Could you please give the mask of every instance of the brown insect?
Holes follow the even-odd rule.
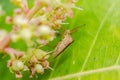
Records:
[[[84,24],[71,30],[66,30],[64,33],[64,35],[62,41],[61,40],[55,48],[54,52],[53,53],[53,57],[55,58],[63,52],[73,41],[71,34],[73,32],[77,30],[78,30],[79,27],[84,26],[86,25]]]

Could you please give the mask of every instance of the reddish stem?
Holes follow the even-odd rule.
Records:
[[[30,10],[26,17],[27,17],[28,21],[29,20],[38,12],[41,7],[40,4],[42,2],[37,1],[37,5],[36,3],[33,8]]]
[[[27,0],[23,0],[22,5],[21,5],[26,15],[29,11]]]
[[[19,51],[16,51],[15,49],[7,47],[7,48],[4,49],[4,53],[5,52],[11,56],[15,56],[19,58],[23,56],[23,52]]]
[[[0,51],[1,51],[5,50],[3,49],[9,46],[11,39],[10,40],[10,35],[8,35],[4,37],[2,41],[0,41]]]

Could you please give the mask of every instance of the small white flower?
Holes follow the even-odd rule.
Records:
[[[24,69],[24,65],[23,62],[19,61],[20,60],[15,60],[14,62],[13,60],[12,67],[13,71],[19,71]]]
[[[42,35],[49,35],[51,31],[51,28],[50,27],[46,25],[41,25],[43,26],[39,26],[38,31],[39,34]]]
[[[28,21],[24,16],[20,15],[15,15],[14,19],[13,20],[15,24],[19,26],[26,25]]]
[[[32,35],[32,31],[29,29],[25,28],[21,30],[20,33],[21,38],[27,41],[29,41],[31,39]]]

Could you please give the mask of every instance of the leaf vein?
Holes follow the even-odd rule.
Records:
[[[108,10],[103,19],[104,20],[102,20],[100,25],[94,38],[89,50],[85,60],[81,69],[81,73],[83,71],[85,67],[90,56],[93,49],[93,47],[94,47],[100,32],[102,29],[104,25],[106,20],[107,20],[108,16],[113,9],[116,3],[115,1],[110,8]]]
[[[69,79],[74,77],[83,76],[96,73],[100,73],[108,71],[119,70],[120,68],[120,66],[116,65],[117,66],[112,66],[104,68],[102,68],[94,70],[90,70],[82,72],[78,72],[78,73],[71,74],[64,76],[53,78],[48,80],[60,80]]]

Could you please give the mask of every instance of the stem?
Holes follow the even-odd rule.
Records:
[[[10,55],[13,60],[15,57],[15,56],[19,58],[23,56],[23,52],[19,51],[16,51],[15,49],[8,47],[4,49],[4,52]]]
[[[27,17],[28,20],[30,20],[39,10],[41,8],[40,3],[39,1],[36,1],[37,5],[36,3],[34,6],[29,12],[26,17]]]
[[[1,42],[0,40],[0,51],[3,51],[5,47],[6,47],[10,44],[11,38],[10,40],[10,35],[9,34],[5,36]]]
[[[29,10],[27,0],[23,0],[22,4],[21,5],[21,6],[26,14],[27,12],[28,14]]]

